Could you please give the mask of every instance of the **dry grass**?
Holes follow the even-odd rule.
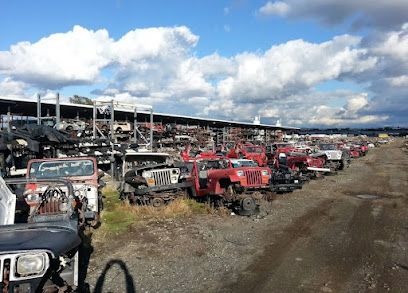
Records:
[[[153,220],[160,220],[187,217],[198,214],[214,214],[222,216],[226,216],[230,214],[229,209],[221,208],[215,209],[207,204],[198,202],[192,199],[186,198],[179,198],[164,206],[156,208],[152,206],[146,206],[130,205],[121,201],[117,190],[113,186],[109,185],[103,190],[104,198],[104,204],[105,208],[102,213],[102,225],[98,234],[104,235],[112,233],[117,234],[128,231],[131,226],[134,225]]]

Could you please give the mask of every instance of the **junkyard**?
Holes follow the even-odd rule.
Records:
[[[181,125],[155,123],[152,110],[149,124],[137,121],[112,123],[116,109],[112,102],[109,108],[94,105],[93,126],[84,121],[81,131],[78,122],[51,116],[41,117],[41,104],[37,104],[38,116],[33,125],[20,118],[19,125],[8,120],[2,135],[2,181],[4,193],[1,198],[2,222],[0,247],[3,251],[1,261],[3,292],[26,292],[31,290],[69,292],[75,290],[81,292],[208,292],[289,292],[293,291],[356,292],[369,290],[402,292],[408,279],[406,246],[408,234],[404,222],[407,216],[407,144],[402,137],[385,135],[369,136],[362,134],[335,134],[325,135],[299,134],[298,130],[281,126],[245,125],[239,131],[223,126],[221,138],[216,135],[218,130],[188,125],[189,132]],[[126,124],[129,129],[118,132],[115,126]],[[172,142],[164,146],[159,143],[163,137]],[[96,116],[102,108],[104,119]],[[241,135],[247,127],[246,140]],[[163,129],[158,140],[157,129]],[[112,121],[105,125],[97,121]],[[178,140],[183,134],[188,140]],[[57,125],[71,126],[63,129]]]
[[[176,0],[52,1],[0,0],[0,293],[136,293],[168,292],[183,293],[207,292],[224,293],[350,293],[407,293],[408,286],[408,0],[228,0],[206,1]]]

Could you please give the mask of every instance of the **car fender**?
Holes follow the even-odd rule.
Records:
[[[229,178],[232,183],[241,182],[243,178],[235,174],[231,174],[233,175],[229,175]]]

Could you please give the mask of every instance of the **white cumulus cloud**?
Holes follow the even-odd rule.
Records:
[[[290,7],[287,3],[280,1],[276,1],[274,2],[268,1],[265,5],[260,8],[259,9],[259,13],[262,15],[278,15],[283,16],[287,15],[290,9]]]
[[[265,50],[249,51],[226,57],[216,53],[197,57],[195,50],[200,38],[185,26],[148,28],[131,30],[116,40],[110,37],[107,29],[91,30],[76,25],[72,30],[47,36],[33,43],[21,42],[14,45],[7,51],[0,51],[0,95],[5,96],[22,96],[36,89],[46,93],[57,88],[63,91],[64,87],[88,84],[97,87],[92,93],[102,99],[151,104],[159,111],[190,115],[199,115],[245,121],[251,121],[254,116],[259,114],[267,121],[272,122],[281,119],[283,124],[310,125],[344,125],[381,123],[390,115],[379,110],[380,103],[394,107],[393,103],[370,97],[363,93],[345,92],[334,92],[322,93],[316,90],[317,86],[328,81],[356,81],[370,84],[371,91],[379,95],[379,89],[386,90],[389,95],[397,85],[401,90],[406,87],[407,42],[406,27],[380,34],[370,40],[350,35],[337,36],[324,42],[310,42],[300,39],[274,45]],[[398,90],[398,96],[395,101],[403,99],[402,91]],[[271,3],[276,7],[282,4]],[[292,13],[292,7],[286,13]]]

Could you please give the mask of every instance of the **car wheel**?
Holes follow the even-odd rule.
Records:
[[[246,197],[242,199],[241,199],[239,208],[239,214],[242,215],[246,216],[250,216],[256,213],[257,207],[256,201],[251,197]]]
[[[162,198],[156,197],[157,198],[152,198],[150,201],[151,205],[156,208],[164,205],[164,200]]]

